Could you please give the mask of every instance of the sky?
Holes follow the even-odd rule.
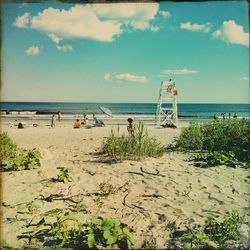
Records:
[[[149,103],[157,102],[161,81],[171,79],[175,81],[179,93],[178,102],[183,103],[249,103],[250,98],[249,77],[249,41],[248,8],[247,1],[167,2],[156,3],[79,4],[47,3],[6,3],[2,5],[2,76],[1,97],[2,101],[28,101],[69,102],[134,102]]]

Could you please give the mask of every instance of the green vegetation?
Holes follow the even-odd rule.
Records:
[[[76,218],[60,209],[54,209],[43,214],[43,217],[39,217],[37,223],[29,223],[26,227],[34,229],[24,233],[18,238],[27,238],[28,240],[27,244],[32,245],[39,240],[43,244],[48,244],[53,249],[60,249],[64,248],[77,249],[84,249],[88,248],[93,249],[113,248],[128,249],[133,243],[133,236],[127,226],[127,225],[115,220],[98,217],[97,221],[93,223],[83,223]]]
[[[193,123],[188,127],[183,129],[179,138],[176,143],[176,148],[183,150],[201,151],[202,152],[196,155],[191,159],[197,161],[204,161],[206,166],[212,166],[224,164],[230,166],[234,166],[242,162],[245,167],[250,167],[250,120],[241,120],[236,120],[216,121],[204,124]]]
[[[3,170],[6,171],[12,171],[31,170],[40,167],[41,164],[40,163],[41,154],[40,153],[37,149],[27,150],[22,149],[18,155],[17,154],[16,158],[12,159],[5,165],[3,165]]]
[[[40,152],[36,149],[28,150],[22,149],[18,149],[17,145],[9,138],[6,132],[2,133],[0,133],[0,166],[2,171],[14,171],[29,170],[34,169],[40,167],[40,162],[41,156]]]
[[[151,236],[149,239],[145,239],[143,242],[143,243],[141,247],[141,249],[148,249],[152,250],[153,249],[157,249],[157,245],[156,240],[155,238]]]
[[[0,135],[0,161],[1,165],[5,164],[7,162],[12,159],[16,157],[17,153],[17,146],[8,136],[6,132],[1,132]]]
[[[57,177],[57,179],[59,182],[63,182],[64,184],[68,184],[67,183],[72,181],[72,179],[69,174],[69,170],[66,168],[62,168],[60,171],[60,172]]]
[[[230,152],[218,151],[214,151],[210,152],[201,152],[193,155],[193,156],[190,158],[196,162],[196,165],[206,167],[211,167],[220,165],[224,165],[228,166],[233,167],[238,164],[240,164],[238,160],[235,158],[235,154],[233,152],[229,151]]]
[[[211,214],[207,219],[202,227],[198,229],[189,229],[188,233],[182,236],[183,247],[186,249],[194,248],[197,249],[205,249],[209,248],[216,249],[224,249],[228,247],[231,243],[236,243],[240,235],[239,230],[243,222],[243,217],[241,217],[237,211],[233,210],[229,215],[219,216],[215,214]]]
[[[132,245],[133,245],[133,236],[126,225],[115,220],[111,219],[105,219],[101,217],[99,217],[97,223],[94,223],[88,224],[88,234],[87,243],[89,248],[101,248],[106,247],[109,249],[116,247],[117,248],[118,247],[122,249],[126,249]]]
[[[138,125],[134,135],[119,135],[119,127],[116,134],[112,128],[110,136],[104,141],[101,151],[101,153],[106,154],[114,161],[120,161],[128,159],[131,160],[140,160],[145,157],[161,157],[165,151],[164,147],[157,142],[155,138],[150,138],[141,121]]]

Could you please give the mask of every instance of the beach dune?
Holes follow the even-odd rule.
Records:
[[[2,130],[7,131],[9,135],[20,147],[29,149],[38,148],[43,156],[41,168],[35,170],[15,172],[2,172],[2,238],[6,244],[14,247],[21,248],[27,239],[20,237],[27,230],[25,226],[31,217],[27,209],[27,202],[34,202],[39,208],[40,213],[44,213],[52,209],[61,208],[88,222],[92,221],[99,216],[117,219],[127,224],[133,231],[135,238],[134,248],[140,248],[144,240],[154,237],[158,248],[168,248],[170,232],[169,225],[174,222],[177,230],[185,230],[187,225],[194,223],[203,223],[209,212],[215,211],[222,213],[235,209],[246,216],[246,221],[249,220],[250,213],[249,208],[249,174],[247,170],[240,168],[230,168],[223,166],[215,168],[204,169],[195,167],[188,161],[189,156],[183,153],[175,152],[165,153],[163,157],[157,159],[148,158],[139,162],[131,161],[126,161],[118,163],[112,163],[104,156],[97,154],[104,139],[110,134],[111,126],[107,126],[102,128],[94,127],[90,129],[83,128],[74,130],[71,125],[62,123],[53,130],[47,126],[31,127],[20,129],[3,124]],[[175,137],[179,135],[181,129],[163,129],[153,126],[146,127],[150,135],[158,139],[163,145],[167,145],[173,141]],[[81,204],[81,212],[73,211],[74,204],[68,200],[53,200],[53,202],[47,202],[43,199],[51,195],[58,195],[65,198],[72,197]],[[52,181],[58,174],[61,168],[68,168],[72,181],[67,184]],[[95,195],[101,192],[100,185],[111,185],[115,191],[107,195]],[[126,133],[126,126],[120,126],[120,131]]]

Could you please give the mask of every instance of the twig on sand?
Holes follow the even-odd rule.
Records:
[[[152,194],[148,195],[144,194],[140,196],[143,197],[149,197],[152,198],[150,197],[155,198],[163,198],[163,196],[162,195]]]
[[[139,175],[144,176],[144,174],[139,172],[136,172],[130,171],[128,172],[124,172],[126,173],[135,174]]]
[[[84,171],[92,176],[93,176],[97,173],[96,172],[92,172],[84,168],[83,169]]]
[[[79,203],[79,202],[72,199],[73,196],[68,197],[64,197],[60,195],[56,194],[52,194],[50,195],[46,197],[45,197],[42,195],[40,195],[41,198],[39,199],[49,202],[51,202],[55,200],[69,201],[76,204]]]
[[[131,206],[126,203],[126,199],[129,193],[127,193],[123,198],[123,202],[122,203],[123,205],[133,209],[134,207]]]
[[[165,175],[159,174],[159,170],[158,169],[154,169],[156,170],[156,173],[154,173],[148,172],[144,170],[142,169],[144,168],[140,167],[141,172],[145,173],[146,174],[157,176],[165,177]]]
[[[122,186],[118,187],[118,190],[120,190],[128,184],[129,184],[130,181],[126,181]]]
[[[124,196],[122,204],[125,206],[126,206],[132,209],[137,208],[138,208],[140,213],[141,213],[146,217],[148,216],[143,213],[147,210],[146,209],[140,206],[133,204],[129,205],[126,203],[126,199],[129,193],[128,193]]]

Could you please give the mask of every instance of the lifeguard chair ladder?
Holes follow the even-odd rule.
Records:
[[[159,99],[157,107],[156,119],[157,125],[161,126],[162,125],[167,125],[165,124],[173,125],[177,127],[178,125],[177,103],[177,97],[178,93],[175,82],[170,79],[169,81],[162,81],[160,89]]]

